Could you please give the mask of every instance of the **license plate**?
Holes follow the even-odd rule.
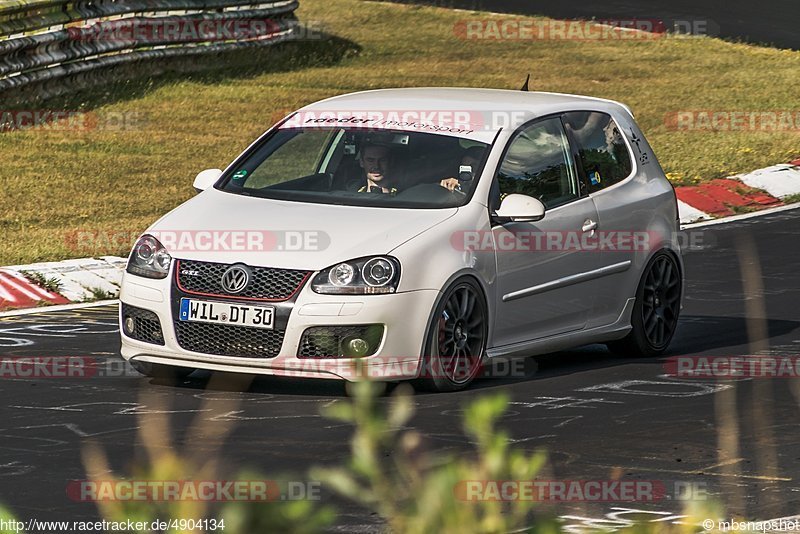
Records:
[[[204,301],[185,298],[182,297],[179,317],[180,321],[200,322],[272,329],[274,321],[274,307],[268,306],[255,306]]]

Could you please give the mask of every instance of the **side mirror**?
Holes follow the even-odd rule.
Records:
[[[199,173],[194,180],[193,187],[199,192],[201,192],[212,186],[222,175],[223,171],[219,169],[208,169]]]
[[[501,205],[494,215],[499,219],[503,219],[515,222],[531,222],[538,221],[544,218],[546,209],[542,202],[535,198],[526,195],[518,194],[510,194],[502,200]]]

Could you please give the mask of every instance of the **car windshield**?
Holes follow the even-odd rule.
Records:
[[[410,208],[444,208],[464,205],[471,196],[489,151],[489,145],[475,140],[446,135],[404,131],[371,131],[343,128],[290,128],[280,129],[249,151],[241,162],[227,173],[220,189],[236,194],[291,201],[360,206]]]

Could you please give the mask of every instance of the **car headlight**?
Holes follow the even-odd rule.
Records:
[[[164,247],[155,237],[148,235],[144,235],[139,238],[134,246],[129,258],[126,270],[128,273],[149,278],[158,279],[162,279],[167,277],[172,259]]]
[[[400,278],[400,264],[395,258],[382,256],[357,259],[337,264],[321,271],[314,279],[312,283],[312,291],[323,294],[383,294],[395,292]]]

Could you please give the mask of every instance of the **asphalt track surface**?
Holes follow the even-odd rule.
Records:
[[[783,48],[800,49],[800,32],[797,25],[800,14],[800,2],[789,0],[613,0],[599,2],[592,0],[574,0],[555,2],[548,0],[394,0],[402,3],[434,5],[438,6],[473,10],[547,16],[558,19],[661,20],[670,28],[678,27],[686,28],[685,22],[697,21],[702,24],[693,26],[698,32],[726,39]]]
[[[519,448],[550,451],[550,480],[601,480],[614,479],[662,481],[669,497],[657,502],[569,502],[554,508],[573,532],[595,532],[599,524],[612,532],[634,516],[645,521],[677,521],[685,503],[675,497],[675,484],[705,489],[712,498],[732,503],[733,510],[753,519],[771,519],[800,513],[800,428],[797,424],[800,395],[800,379],[693,380],[665,377],[664,359],[624,359],[613,356],[600,346],[535,358],[536,372],[524,378],[479,379],[468,391],[451,394],[415,394],[416,415],[410,424],[423,435],[427,448],[452,453],[472,450],[461,428],[460,411],[463,403],[482,394],[507,391],[514,402],[502,422]],[[226,473],[249,467],[267,476],[291,472],[304,481],[309,464],[336,465],[346,460],[351,427],[320,417],[320,406],[347,396],[341,382],[259,378],[243,393],[233,384],[212,386],[207,374],[197,373],[181,384],[162,384],[140,376],[73,378],[0,378],[0,499],[21,519],[84,520],[98,518],[93,503],[74,502],[65,494],[68,482],[86,478],[80,455],[84,440],[93,439],[108,452],[113,469],[123,471],[143,455],[137,435],[143,412],[168,411],[172,429],[170,438],[184,450],[195,451],[221,446]],[[757,350],[774,355],[796,355],[800,346],[800,208],[750,219],[697,229],[705,245],[686,253],[687,288],[682,320],[668,355],[747,355]],[[84,356],[119,363],[115,305],[0,319],[0,341],[3,356]],[[376,515],[335,498],[323,487],[322,501],[341,504],[337,529],[348,532],[375,532],[381,527]],[[224,443],[187,438],[186,431],[194,420],[207,428],[233,420],[236,427]],[[740,447],[739,453],[719,466],[718,430]],[[745,289],[744,279],[755,280],[754,289]],[[726,414],[732,426],[722,426]]]

